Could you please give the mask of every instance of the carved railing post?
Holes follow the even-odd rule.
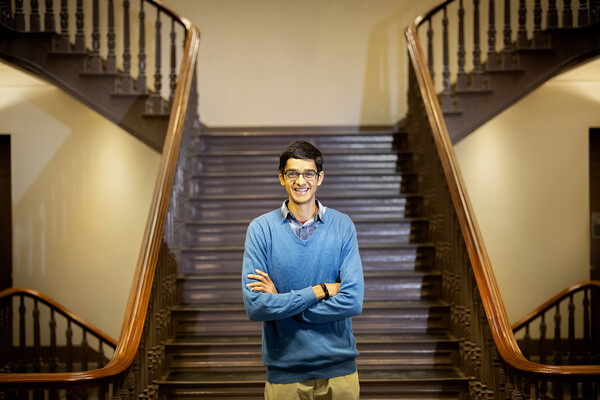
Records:
[[[45,3],[44,26],[44,32],[56,32],[56,23],[54,9],[54,0],[46,0]]]

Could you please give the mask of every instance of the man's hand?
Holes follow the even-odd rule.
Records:
[[[246,276],[250,279],[254,279],[258,282],[252,282],[246,285],[246,286],[251,288],[251,290],[265,293],[269,293],[276,294],[278,293],[276,289],[274,284],[267,273],[264,272],[257,269],[255,269],[256,274],[249,274]]]
[[[328,290],[330,297],[331,297],[335,296],[338,292],[340,284],[339,282],[335,283],[327,283],[325,284]],[[325,298],[325,293],[322,288],[321,285],[316,285],[312,287],[318,300],[321,300]]]

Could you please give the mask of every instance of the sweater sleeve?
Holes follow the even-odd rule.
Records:
[[[309,307],[299,315],[301,320],[308,323],[325,323],[352,317],[358,315],[362,312],[364,293],[364,283],[362,267],[354,224],[350,220],[350,225],[346,232],[341,251],[342,256],[339,268],[340,286],[337,294],[329,299],[318,302]]]
[[[247,274],[255,274],[256,269],[263,271],[270,275],[268,256],[270,241],[264,227],[255,220],[249,225],[246,237],[242,271],[242,289],[245,308],[249,319],[256,321],[268,321],[284,319],[299,314],[308,307],[318,302],[317,298],[311,286],[300,290],[293,290],[287,293],[272,294],[255,291],[245,285],[255,280],[247,278]]]

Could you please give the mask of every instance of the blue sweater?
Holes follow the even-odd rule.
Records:
[[[312,236],[304,241],[294,234],[287,220],[283,220],[279,209],[258,217],[249,225],[246,237],[242,276],[243,297],[247,314],[252,321],[263,321],[263,338],[262,349],[263,361],[267,368],[267,380],[272,383],[287,383],[336,377],[354,373],[356,369],[355,359],[358,354],[352,330],[351,317],[361,313],[364,293],[363,274],[354,225],[348,216],[329,208]],[[275,284],[278,294],[272,294],[252,291],[246,284],[255,281],[247,278],[256,269],[265,271]],[[340,282],[338,294],[327,300],[318,301],[312,287],[317,284]]]

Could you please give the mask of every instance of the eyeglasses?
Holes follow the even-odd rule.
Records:
[[[290,181],[294,181],[298,179],[300,175],[302,175],[306,181],[312,181],[316,179],[318,175],[317,171],[312,170],[308,170],[301,173],[295,170],[289,170],[284,172],[285,177]]]

